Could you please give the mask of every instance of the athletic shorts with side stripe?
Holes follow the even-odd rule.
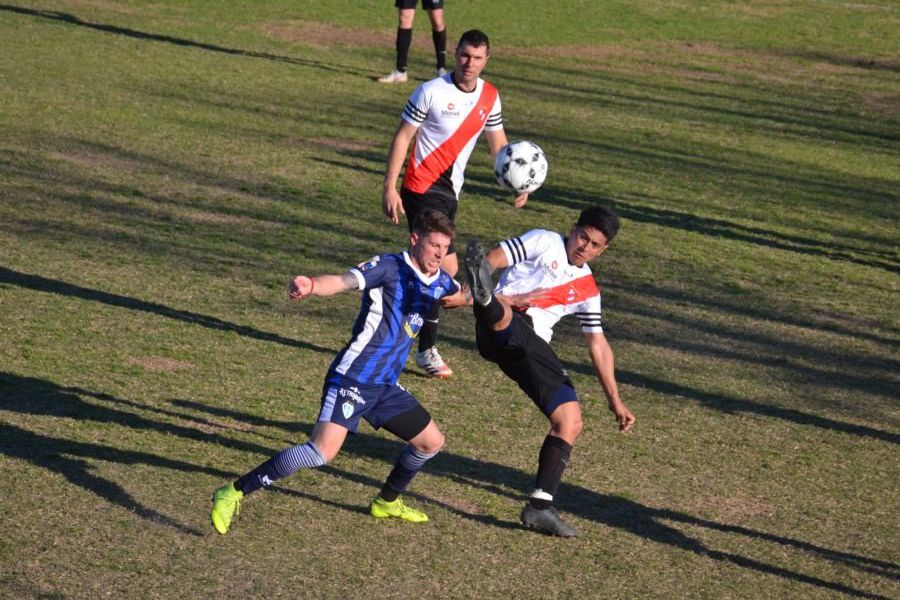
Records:
[[[423,194],[416,193],[402,187],[400,193],[404,210],[406,215],[410,232],[412,232],[413,224],[420,213],[429,208],[437,211],[445,215],[455,223],[455,218],[457,210],[458,202],[455,198],[432,192],[427,192]],[[448,254],[456,254],[456,248],[454,242],[452,240],[448,250]]]
[[[414,416],[419,428],[413,435],[424,429],[431,419],[428,413],[411,393],[399,384],[366,385],[344,377],[340,382],[326,381],[324,386],[320,412],[317,420],[335,423],[355,433],[358,429],[360,418],[364,418],[376,430],[387,424],[397,417],[408,413]],[[395,432],[389,426],[388,431]]]
[[[478,350],[482,357],[494,363],[523,390],[540,410],[548,417],[562,403],[578,400],[572,382],[552,348],[547,342],[535,333],[528,316],[517,311],[513,311],[510,329],[505,332],[493,332],[481,325],[476,323],[476,339]]]
[[[421,0],[422,8],[426,10],[443,9],[444,7],[444,0]],[[398,8],[403,9],[415,9],[417,4],[417,0],[396,0],[394,5]]]

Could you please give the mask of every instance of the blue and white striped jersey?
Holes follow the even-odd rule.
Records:
[[[417,336],[432,305],[443,297],[457,292],[460,286],[442,269],[429,278],[414,266],[406,251],[402,253],[380,255],[348,271],[357,277],[360,288],[364,290],[359,314],[353,326],[351,340],[338,354],[329,369],[325,380],[330,383],[338,383],[345,377],[364,384],[395,384],[404,367],[413,341]]]

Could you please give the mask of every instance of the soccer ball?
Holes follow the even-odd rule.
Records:
[[[531,141],[514,141],[503,147],[497,154],[494,164],[494,172],[497,180],[501,187],[519,194],[526,192],[531,193],[538,189],[543,183],[547,175],[548,163],[542,149]]]

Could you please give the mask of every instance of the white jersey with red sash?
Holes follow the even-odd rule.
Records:
[[[601,296],[590,268],[586,264],[580,267],[569,264],[563,236],[555,232],[535,228],[523,234],[500,242],[509,266],[502,274],[495,292],[504,295],[527,295],[528,308],[524,311],[531,317],[536,333],[546,341],[551,341],[553,327],[563,316],[573,314],[577,316],[584,332],[602,332],[601,319]]]
[[[463,182],[465,167],[481,131],[503,129],[500,99],[495,86],[479,78],[473,92],[466,92],[457,87],[452,80],[451,73],[422,84],[413,92],[402,114],[402,119],[418,128],[407,165],[402,187],[419,194],[423,194],[435,188],[458,199]]]

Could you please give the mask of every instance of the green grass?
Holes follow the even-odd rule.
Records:
[[[372,79],[391,67],[395,12],[385,2],[110,2],[83,0],[0,4],[0,483],[0,598],[267,596],[281,597],[892,598],[900,596],[898,317],[900,182],[900,10],[894,2],[568,2],[464,2],[447,7],[451,40],[468,27],[483,28],[495,44],[486,77],[499,85],[509,137],[535,140],[550,156],[550,179],[521,212],[494,183],[484,143],[475,151],[460,209],[460,239],[496,240],[537,226],[565,230],[587,204],[609,203],[624,217],[620,236],[595,266],[624,400],[639,418],[633,434],[617,436],[574,323],[560,323],[554,343],[583,397],[586,426],[559,494],[560,508],[582,533],[569,542],[534,535],[517,524],[547,425],[514,384],[476,355],[468,310],[445,314],[440,347],[458,374],[448,382],[426,380],[414,367],[400,379],[425,403],[447,435],[447,447],[415,481],[408,500],[432,517],[426,526],[376,522],[365,513],[401,445],[364,426],[328,468],[296,474],[271,491],[249,497],[230,535],[220,538],[207,523],[211,490],[307,435],[317,413],[322,376],[357,312],[357,294],[289,305],[283,292],[292,274],[334,272],[405,243],[405,229],[389,225],[380,212],[380,183],[388,144],[410,87],[378,87]],[[419,14],[410,66],[418,79],[432,72],[426,19]]]

